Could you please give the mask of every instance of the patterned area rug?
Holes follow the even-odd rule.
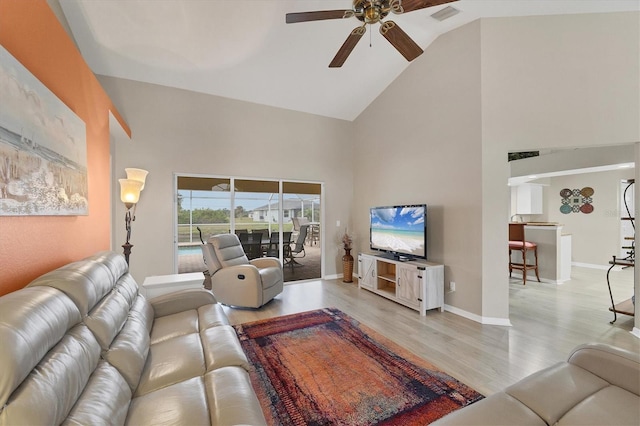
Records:
[[[371,425],[375,424],[394,425],[427,424],[457,409],[483,398],[480,394],[439,370],[429,363],[405,350],[337,309],[324,309],[243,324],[235,326],[243,348],[254,368],[251,372],[251,378],[269,425]]]

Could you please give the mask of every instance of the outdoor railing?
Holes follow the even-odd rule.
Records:
[[[229,233],[231,228],[229,223],[219,223],[215,224],[178,224],[178,243],[200,243],[200,238],[197,226],[202,230],[202,236],[205,240],[212,235]],[[274,232],[278,230],[278,226],[275,224],[270,224],[267,222],[251,222],[249,223],[236,223],[236,229],[248,230],[250,232],[255,229],[269,229]],[[283,224],[283,231],[291,231],[293,227],[292,223]]]

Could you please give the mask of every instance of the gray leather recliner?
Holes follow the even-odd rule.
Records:
[[[230,306],[257,308],[261,307],[283,291],[283,276],[282,265],[278,258],[270,257],[265,257],[249,260],[246,255],[238,238],[235,234],[213,235],[202,247],[205,263],[211,277],[212,291],[219,302]]]

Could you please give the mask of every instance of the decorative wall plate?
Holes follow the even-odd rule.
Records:
[[[565,188],[560,191],[561,203],[560,212],[564,214],[576,213],[580,213],[588,214],[592,213],[594,209],[592,197],[595,191],[592,187],[585,187],[581,189],[573,189]]]

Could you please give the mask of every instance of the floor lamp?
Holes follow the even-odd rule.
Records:
[[[130,242],[131,230],[131,222],[135,220],[135,211],[141,192],[144,187],[145,182],[148,171],[140,169],[130,168],[126,168],[127,178],[125,179],[119,179],[121,190],[121,200],[125,205],[126,209],[125,218],[126,240],[125,244],[122,245],[126,262],[129,264],[129,257],[133,246]]]

